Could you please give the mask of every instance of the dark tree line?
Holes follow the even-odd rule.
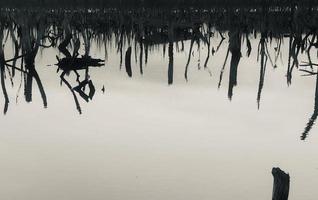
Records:
[[[318,5],[318,0],[238,0],[173,0],[22,0],[0,0],[0,7],[49,7],[62,8],[66,7],[71,8],[78,7],[107,8],[111,7],[124,8],[129,8],[152,7],[156,8],[161,7],[173,8],[194,7],[204,8],[219,7],[255,7],[267,5],[272,6],[288,6],[297,4],[303,6],[307,6],[309,7]]]

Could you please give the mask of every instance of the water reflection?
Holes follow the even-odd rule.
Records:
[[[170,86],[174,81],[175,53],[185,53],[184,78],[187,82],[190,78],[189,69],[194,58],[198,55],[197,68],[201,71],[201,55],[202,51],[206,52],[203,64],[205,70],[212,75],[209,65],[219,58],[214,55],[221,49],[227,49],[224,59],[224,63],[220,70],[218,88],[222,87],[224,72],[229,67],[228,97],[231,101],[234,95],[234,89],[238,84],[238,76],[241,58],[245,56],[251,59],[257,59],[260,67],[258,88],[256,98],[258,108],[260,108],[262,93],[265,83],[265,76],[268,63],[275,69],[279,58],[287,60],[286,75],[287,86],[292,83],[293,71],[301,66],[301,70],[310,75],[317,75],[314,71],[316,65],[312,61],[312,52],[317,51],[318,45],[317,28],[315,24],[317,17],[317,11],[309,8],[294,7],[290,9],[282,9],[273,10],[263,7],[252,11],[247,9],[238,10],[221,8],[209,10],[155,10],[151,9],[137,10],[92,10],[88,11],[80,10],[67,11],[57,10],[3,10],[0,15],[0,40],[2,44],[0,48],[1,86],[4,99],[4,114],[7,113],[10,100],[7,91],[8,84],[14,85],[16,79],[20,80],[19,90],[16,97],[17,99],[22,87],[24,91],[25,102],[31,102],[33,86],[35,83],[41,95],[44,108],[48,106],[46,91],[39,75],[37,69],[45,66],[37,66],[35,59],[43,49],[56,48],[64,57],[56,55],[57,63],[56,62],[57,71],[60,75],[61,85],[65,85],[72,94],[78,112],[83,113],[78,97],[87,102],[92,100],[96,91],[94,83],[89,74],[94,67],[103,67],[105,61],[107,65],[110,43],[114,44],[120,59],[120,70],[123,64],[128,77],[133,77],[135,73],[132,68],[133,60],[139,67],[139,73],[142,75],[148,62],[149,52],[156,52],[159,56],[161,51],[164,58],[168,53],[167,82]],[[314,112],[301,138],[305,140],[317,118],[318,87],[316,84],[316,94]],[[105,45],[105,59],[91,57],[90,51],[92,42],[97,42],[100,46]],[[282,58],[283,39],[288,37],[288,58]],[[11,42],[14,51],[13,58],[6,58],[7,54],[5,47]],[[308,59],[299,61],[299,54],[306,54]],[[252,50],[257,49],[257,58],[250,57]],[[258,40],[258,46],[252,46],[251,40]],[[71,80],[70,73],[75,73],[77,80]],[[82,56],[79,50],[83,45],[84,51]],[[190,43],[189,47],[184,46],[186,41]],[[211,42],[215,40],[219,40],[215,45]],[[84,71],[84,76],[79,75]],[[105,86],[101,91],[105,92]]]
[[[312,115],[308,122],[306,127],[305,128],[304,132],[302,134],[301,139],[304,140],[306,139],[310,131],[315,123],[316,120],[318,116],[318,74],[317,72],[309,71],[303,69],[301,70],[307,73],[307,75],[314,76],[316,76],[315,94],[314,106],[314,110]],[[315,64],[310,63],[309,65],[311,66]],[[307,65],[303,65],[301,66],[305,66]]]
[[[89,67],[99,67],[104,65],[104,60],[91,58],[89,55],[89,49],[90,45],[85,43],[85,54],[78,58],[79,55],[80,41],[79,37],[75,35],[74,38],[69,32],[64,39],[58,47],[61,53],[65,55],[65,57],[61,59],[57,56],[58,63],[57,64],[58,68],[58,72],[60,68],[63,71],[60,76],[61,80],[61,84],[64,83],[69,89],[73,96],[77,109],[80,114],[82,113],[81,107],[77,97],[76,92],[87,102],[90,100],[92,100],[95,93],[95,87],[93,83],[89,78]],[[69,75],[72,70],[77,76],[76,80],[78,85],[73,87],[65,77],[65,75]],[[72,38],[73,40],[73,54],[70,53],[67,48],[70,44]],[[78,71],[83,70],[85,71],[84,80],[80,81],[80,75]],[[85,93],[85,89],[88,85],[89,93]]]

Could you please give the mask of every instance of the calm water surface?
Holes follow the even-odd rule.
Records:
[[[105,46],[98,41],[91,40],[89,55],[93,58],[105,59],[104,65],[90,68],[87,79],[91,80],[96,92],[88,103],[75,90],[81,109],[80,113],[76,106],[72,92],[60,78],[62,70],[57,71],[57,57],[66,57],[56,48],[41,48],[38,52],[34,63],[46,94],[47,106],[43,106],[43,99],[34,79],[32,90],[32,101],[26,102],[23,75],[20,89],[21,73],[17,71],[12,84],[7,71],[5,80],[8,96],[10,100],[7,113],[0,116],[0,175],[0,195],[2,200],[70,200],[129,199],[133,200],[148,199],[182,200],[187,199],[256,199],[263,200],[271,198],[273,183],[271,168],[278,166],[291,175],[290,200],[300,199],[313,200],[318,196],[316,188],[318,184],[318,144],[317,126],[313,125],[306,138],[301,138],[315,107],[316,76],[301,76],[307,73],[295,68],[293,72],[292,83],[288,85],[286,76],[289,52],[289,38],[283,38],[280,54],[275,62],[277,42],[267,42],[268,54],[273,60],[273,66],[267,58],[264,82],[258,105],[258,94],[260,82],[261,58],[257,55],[261,34],[250,38],[252,48],[250,57],[246,56],[246,40],[242,39],[242,53],[237,72],[237,86],[233,88],[233,95],[229,100],[229,89],[231,53],[225,64],[222,81],[219,88],[220,75],[229,46],[228,32],[224,32],[225,39],[218,51],[210,55],[206,68],[204,66],[208,52],[207,45],[194,45],[190,53],[191,40],[184,40],[184,51],[178,51],[177,45],[173,42],[173,83],[168,85],[169,57],[167,44],[165,54],[163,44],[156,45],[149,50],[147,63],[143,60],[143,74],[140,73],[140,48],[133,48],[131,57],[132,77],[128,76],[125,69],[125,54],[130,43],[124,42],[121,62],[115,39],[111,39]],[[6,60],[14,57],[14,45],[8,41],[4,48]],[[74,71],[64,77],[73,88],[78,85]],[[215,30],[215,34],[211,39],[211,48],[216,49],[222,37]],[[79,55],[85,55],[84,41],[81,36]],[[309,61],[304,51],[298,55],[299,62]],[[184,75],[190,52],[187,81]],[[316,51],[312,51],[312,62],[317,62]],[[85,80],[85,71],[80,71],[80,81]],[[89,85],[86,86],[84,93],[90,93]],[[21,59],[16,62],[20,67]],[[2,96],[0,103],[5,104]]]

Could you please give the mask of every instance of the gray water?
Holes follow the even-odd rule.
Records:
[[[220,199],[225,200],[240,199],[263,200],[271,198],[273,183],[271,172],[272,167],[279,167],[291,175],[290,200],[302,199],[313,200],[318,197],[318,166],[317,125],[313,126],[305,140],[300,139],[313,112],[315,103],[316,76],[303,76],[305,72],[294,69],[291,84],[287,84],[286,75],[288,59],[288,37],[282,40],[281,53],[275,63],[277,68],[268,61],[259,106],[257,102],[261,65],[257,55],[260,33],[256,39],[251,38],[252,51],[250,56],[246,57],[245,40],[242,45],[242,57],[238,65],[237,83],[230,101],[228,97],[230,57],[226,62],[220,89],[218,85],[229,42],[226,32],[226,38],[217,52],[209,59],[206,69],[204,65],[208,49],[205,45],[193,48],[189,65],[188,80],[185,80],[184,72],[190,50],[190,40],[184,42],[185,50],[178,52],[174,45],[174,63],[173,84],[168,85],[168,49],[163,57],[163,45],[158,45],[149,52],[147,65],[143,62],[143,74],[140,74],[140,61],[135,62],[135,49],[132,47],[132,77],[127,76],[124,60],[120,68],[120,56],[114,44],[114,40],[106,45],[107,57],[103,66],[89,69],[89,79],[93,81],[96,91],[93,99],[87,103],[77,94],[82,114],[77,111],[71,91],[60,79],[61,71],[57,72],[56,55],[63,57],[57,48],[43,48],[36,56],[35,65],[45,90],[48,104],[44,109],[42,98],[34,82],[32,93],[32,101],[28,103],[24,100],[23,85],[19,90],[21,78],[18,71],[12,85],[6,73],[6,86],[10,101],[8,110],[5,115],[0,115],[0,195],[2,200],[87,200],[111,199],[150,200]],[[97,41],[91,41],[90,57],[106,59],[105,47]],[[8,42],[4,48],[6,60],[15,56],[12,44]],[[74,88],[77,84],[75,73],[71,72],[66,78]],[[268,55],[275,57],[276,43],[268,43]],[[222,38],[217,35],[211,39],[211,44],[215,49]],[[298,55],[299,62],[308,61],[305,52]],[[318,62],[316,52],[312,51],[312,62]],[[85,53],[84,45],[80,45],[80,55]],[[85,75],[81,70],[80,79],[84,79]],[[128,44],[125,44],[123,49],[127,50]],[[139,59],[140,49],[136,50]],[[0,102],[4,103],[2,96]]]

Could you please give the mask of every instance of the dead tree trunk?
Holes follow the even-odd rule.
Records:
[[[288,200],[289,191],[290,183],[290,178],[289,174],[287,174],[279,168],[273,168],[272,170],[272,174],[274,178],[274,182],[273,191],[272,200]]]

